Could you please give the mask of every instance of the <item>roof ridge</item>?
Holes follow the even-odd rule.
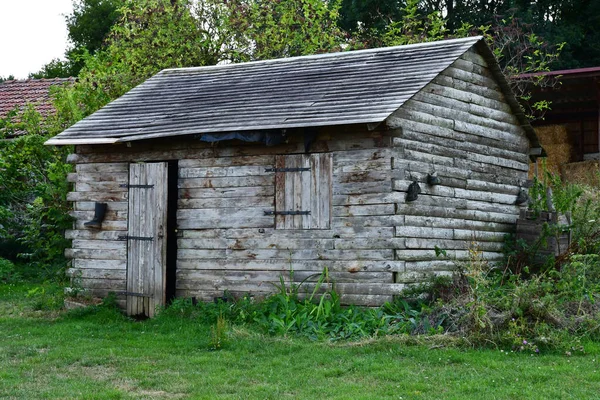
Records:
[[[260,60],[237,63],[232,63],[192,67],[170,68],[161,70],[158,74],[173,72],[184,72],[210,70],[225,68],[234,68],[241,65],[256,65],[284,63],[300,60],[305,60],[340,57],[347,57],[358,56],[371,53],[379,53],[387,51],[392,51],[402,49],[408,49],[432,46],[438,46],[442,43],[453,44],[473,41],[473,44],[483,39],[483,36],[477,35],[464,38],[448,39],[404,45],[393,46],[354,50],[315,54],[299,56],[279,58],[264,60]]]

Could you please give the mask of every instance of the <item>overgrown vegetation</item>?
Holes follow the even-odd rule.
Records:
[[[0,142],[0,282],[11,285],[34,276],[38,282],[56,278],[65,267],[63,230],[70,226],[66,175],[72,170],[64,161],[69,148],[44,147],[42,142],[116,98],[163,68],[206,65],[309,54],[384,44],[393,45],[467,35],[477,28],[469,24],[448,23],[438,12],[425,13],[417,0],[409,0],[391,14],[393,18],[374,18],[376,28],[358,27],[356,37],[337,27],[343,1],[297,0],[270,2],[242,1],[136,0],[117,8],[117,2],[101,0],[111,25],[97,36],[86,32],[78,46],[76,61],[80,70],[78,83],[55,91],[56,114],[44,119],[34,110],[15,111],[0,121],[0,132],[5,135],[20,130],[28,133],[14,140]],[[231,345],[230,334],[239,327],[253,326],[268,335],[300,336],[315,340],[337,341],[403,334],[452,334],[477,347],[484,346],[534,353],[548,348],[577,349],[580,341],[599,339],[600,245],[600,195],[598,189],[566,184],[550,174],[531,188],[532,210],[538,213],[547,207],[549,195],[558,213],[569,216],[567,224],[573,235],[572,247],[557,259],[551,258],[540,267],[522,254],[535,253],[537,248],[518,242],[508,251],[504,265],[488,265],[474,246],[469,262],[457,262],[457,272],[451,278],[438,278],[379,308],[342,307],[326,270],[318,278],[315,289],[305,294],[303,285],[289,286],[283,278],[276,294],[260,302],[248,297],[206,304],[180,298],[160,313],[157,320],[200,321],[205,327],[212,325],[208,348],[225,349]],[[522,73],[546,71],[559,54],[561,45],[556,49],[549,47],[516,18],[481,26],[509,78]],[[47,282],[27,291],[33,310],[53,310],[61,308],[64,295],[59,286]],[[114,312],[105,307],[93,307],[76,315]],[[545,237],[560,234],[561,225],[546,228]],[[538,104],[534,109],[541,112],[549,104]]]

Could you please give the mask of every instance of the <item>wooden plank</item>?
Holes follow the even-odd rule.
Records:
[[[70,258],[84,259],[95,260],[124,260],[126,257],[126,253],[125,249],[114,250],[98,249],[73,249],[65,249],[65,257]]]
[[[80,239],[76,239],[72,241],[72,247],[75,249],[87,249],[110,250],[125,250],[127,246],[125,241],[111,240],[94,240]]]
[[[281,238],[288,240],[321,239],[342,238],[369,237],[387,237],[389,238],[393,236],[393,227],[360,227],[339,227],[328,230],[308,230],[286,231],[284,237],[278,229],[269,228],[255,229],[257,228],[227,229],[187,230],[181,230],[182,238],[188,239],[209,238],[241,239],[274,240]]]
[[[127,221],[103,221],[102,225],[102,229],[106,231],[126,231],[128,228]],[[83,224],[87,221],[85,220],[78,220],[74,222],[74,229],[79,230],[88,230],[90,229]]]
[[[83,269],[71,268],[66,271],[66,275],[69,277],[78,279],[85,278],[101,279],[112,280],[116,280],[125,281],[126,277],[126,271],[118,269]]]
[[[91,173],[128,173],[128,163],[77,163],[76,168],[77,173],[82,176]]]
[[[69,192],[67,195],[67,201],[76,202],[119,202],[127,199],[128,195],[126,191],[116,192],[118,191],[110,192],[95,192],[89,191],[87,192]]]
[[[84,201],[80,202],[75,202],[73,205],[74,210],[79,211],[95,211],[95,202],[91,201]],[[121,202],[113,202],[107,203],[107,211],[128,211],[128,204],[125,200]]]
[[[282,235],[276,237],[264,238],[234,239],[216,238],[188,239],[178,239],[178,249],[234,249],[238,250],[243,249],[251,250],[258,249],[302,250],[303,249],[334,249],[334,238],[322,239],[308,239],[288,238]]]
[[[179,199],[208,198],[242,197],[273,196],[274,194],[274,186],[258,186],[256,187],[244,187],[222,188],[183,189],[179,189]]]
[[[238,177],[261,176],[272,176],[273,172],[265,172],[269,165],[255,165],[223,166],[212,166],[191,168],[189,167],[182,167],[180,162],[179,174],[179,178],[194,178],[227,177]],[[197,161],[195,160],[188,160],[187,165],[189,165],[191,161]]]
[[[75,174],[77,178],[77,182],[93,183],[96,182],[113,182],[128,183],[128,173],[124,171],[122,172],[113,172],[107,171],[95,172],[81,171],[79,174]]]
[[[241,259],[264,260],[274,259],[289,260],[352,260],[356,259],[367,260],[392,260],[394,256],[393,250],[389,249],[365,250],[327,250],[305,249],[295,251],[281,250],[265,250],[261,249],[247,250],[207,250],[185,249],[178,249],[178,259],[185,260],[222,259],[230,259],[234,260]]]
[[[187,178],[179,179],[179,189],[198,188],[219,188],[242,187],[247,187],[270,186],[274,185],[274,175],[263,175],[261,176],[242,176],[220,177],[198,178]]]
[[[286,197],[286,173],[282,172],[277,172],[275,180],[275,211],[285,211]],[[286,217],[283,215],[277,215],[275,218],[275,225],[276,229],[285,229]],[[286,162],[285,156],[280,155],[275,157],[275,168],[282,169],[280,168],[285,168]]]
[[[85,230],[67,230],[65,233],[65,239],[73,239],[96,240],[109,240],[113,241],[118,239],[118,236],[123,235],[123,232],[118,231],[100,230],[92,230],[89,229]]]
[[[222,208],[234,208],[238,209],[243,208],[253,208],[260,207],[266,210],[271,210],[275,209],[275,202],[272,196],[264,196],[260,197],[237,197],[215,198],[183,199],[178,200],[178,209],[196,209],[199,216],[202,212],[202,209]]]
[[[108,222],[109,221],[127,221],[127,211],[117,211],[107,210],[105,216],[103,223],[104,225],[104,221]],[[89,221],[93,219],[95,214],[94,211],[70,211],[69,214],[72,217],[78,220],[85,221]]]
[[[337,206],[333,207],[333,216],[338,217],[363,216],[395,215],[395,208],[394,204],[375,204],[373,205],[351,205]]]
[[[274,227],[274,216],[262,216],[250,217],[242,216],[244,217],[232,218],[228,218],[223,220],[212,218],[198,218],[178,219],[177,224],[178,229],[211,229],[234,228],[270,228]],[[183,211],[182,209],[177,212]]]
[[[257,166],[268,167],[274,164],[275,160],[275,156],[271,155],[256,155],[252,156],[224,157],[216,158],[208,157],[183,159],[179,160],[179,164],[180,172],[187,168],[200,168],[229,167],[239,166],[246,167],[255,167]]]
[[[127,267],[127,263],[125,258],[121,259],[110,260],[88,259],[84,259],[76,258],[71,261],[72,263],[72,267],[78,269],[84,269],[113,270],[121,270],[126,271]]]
[[[208,259],[198,263],[198,260],[186,260],[180,259],[177,263],[177,270],[235,270],[278,271],[284,274],[294,271],[302,271],[321,272],[326,268],[333,272],[404,272],[405,266],[404,261],[382,260],[356,260],[358,259],[344,261],[328,260],[297,260],[293,259],[287,260],[250,260],[238,259],[234,260],[216,259]]]

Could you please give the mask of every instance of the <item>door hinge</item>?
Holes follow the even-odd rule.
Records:
[[[120,184],[119,187],[124,188],[154,188],[154,184]]]
[[[309,211],[264,211],[264,215],[310,215],[311,212]]]
[[[117,239],[122,241],[129,240],[134,240],[149,241],[153,241],[154,239],[154,237],[147,237],[135,236],[123,235],[119,235]]]
[[[297,172],[310,171],[311,169],[307,167],[308,168],[267,168],[266,167],[265,172]]]

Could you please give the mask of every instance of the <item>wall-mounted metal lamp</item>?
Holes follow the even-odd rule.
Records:
[[[427,181],[428,185],[437,185],[441,184],[441,180],[437,174],[438,173],[434,171],[434,172],[428,174],[427,177]]]
[[[529,197],[528,193],[526,189],[520,189],[515,202],[516,205],[520,205],[525,203],[529,201]]]
[[[420,186],[416,180],[409,185],[405,199],[406,202],[410,202],[414,201],[418,198],[418,194],[422,192]]]

